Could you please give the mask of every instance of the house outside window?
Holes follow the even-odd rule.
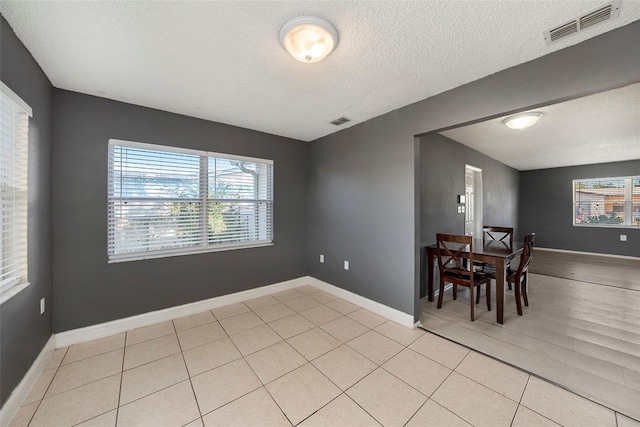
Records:
[[[640,227],[640,176],[632,176],[630,177],[623,177],[588,179],[573,180],[574,208],[574,226],[620,227]]]
[[[0,82],[0,233],[1,237],[0,248],[0,291],[2,295],[0,301],[4,301],[28,285],[27,239],[28,189],[28,130],[29,118],[32,114],[32,110],[27,104],[2,82]]]
[[[117,140],[109,140],[108,219],[108,262],[114,262],[262,246],[273,243],[273,161],[269,160]]]

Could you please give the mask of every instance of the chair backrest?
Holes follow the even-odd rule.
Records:
[[[441,276],[447,272],[454,273],[459,276],[468,276],[468,280],[473,280],[473,237],[460,235],[443,234],[437,233],[437,258]],[[463,262],[462,259],[467,259],[469,262]]]
[[[513,227],[487,226],[483,226],[483,242],[492,241],[496,241],[504,243],[509,245],[509,249],[513,247]]]
[[[525,236],[523,246],[523,250],[517,272],[516,274],[519,276],[524,272],[528,270],[531,261],[533,248],[535,239],[535,233],[532,233]]]

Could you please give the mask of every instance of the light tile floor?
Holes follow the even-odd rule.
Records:
[[[556,426],[640,426],[640,423],[600,405],[428,332],[408,329],[309,285],[74,346],[56,351],[10,426],[267,426],[458,426]]]

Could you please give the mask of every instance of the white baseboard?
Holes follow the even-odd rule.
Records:
[[[52,335],[44,346],[26,374],[16,388],[12,392],[0,411],[0,426],[8,426],[10,422],[20,409],[22,403],[29,393],[38,379],[44,368],[48,362],[54,350],[55,344],[55,337]]]
[[[337,287],[310,276],[305,276],[287,281],[196,302],[146,313],[91,326],[76,329],[55,334],[55,348],[61,348],[109,336],[166,321],[195,314],[223,306],[240,302],[281,291],[309,284],[348,301],[407,327],[414,328],[415,324],[413,316],[353,293]]]
[[[216,308],[248,300],[281,291],[309,284],[309,277],[305,276],[287,281],[209,299],[133,316],[95,325],[62,332],[55,335],[55,348],[60,348],[101,338],[166,321],[199,313]]]
[[[413,315],[408,314],[351,292],[322,281],[312,277],[308,277],[308,283],[313,286],[350,302],[375,313],[379,315],[409,328],[414,328],[415,324]]]
[[[559,249],[539,247],[534,247],[534,252],[539,250],[544,251],[557,252],[584,255],[596,256],[613,258],[633,260],[638,261],[640,257],[611,254],[609,254],[590,252],[578,251]]]

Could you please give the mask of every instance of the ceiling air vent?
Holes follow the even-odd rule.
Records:
[[[620,0],[615,0],[603,6],[598,8],[570,21],[543,32],[546,46],[572,34],[578,33],[588,28],[601,23],[615,19],[619,16],[620,4]]]
[[[337,119],[330,122],[330,123],[334,125],[339,126],[351,120],[343,116]]]

